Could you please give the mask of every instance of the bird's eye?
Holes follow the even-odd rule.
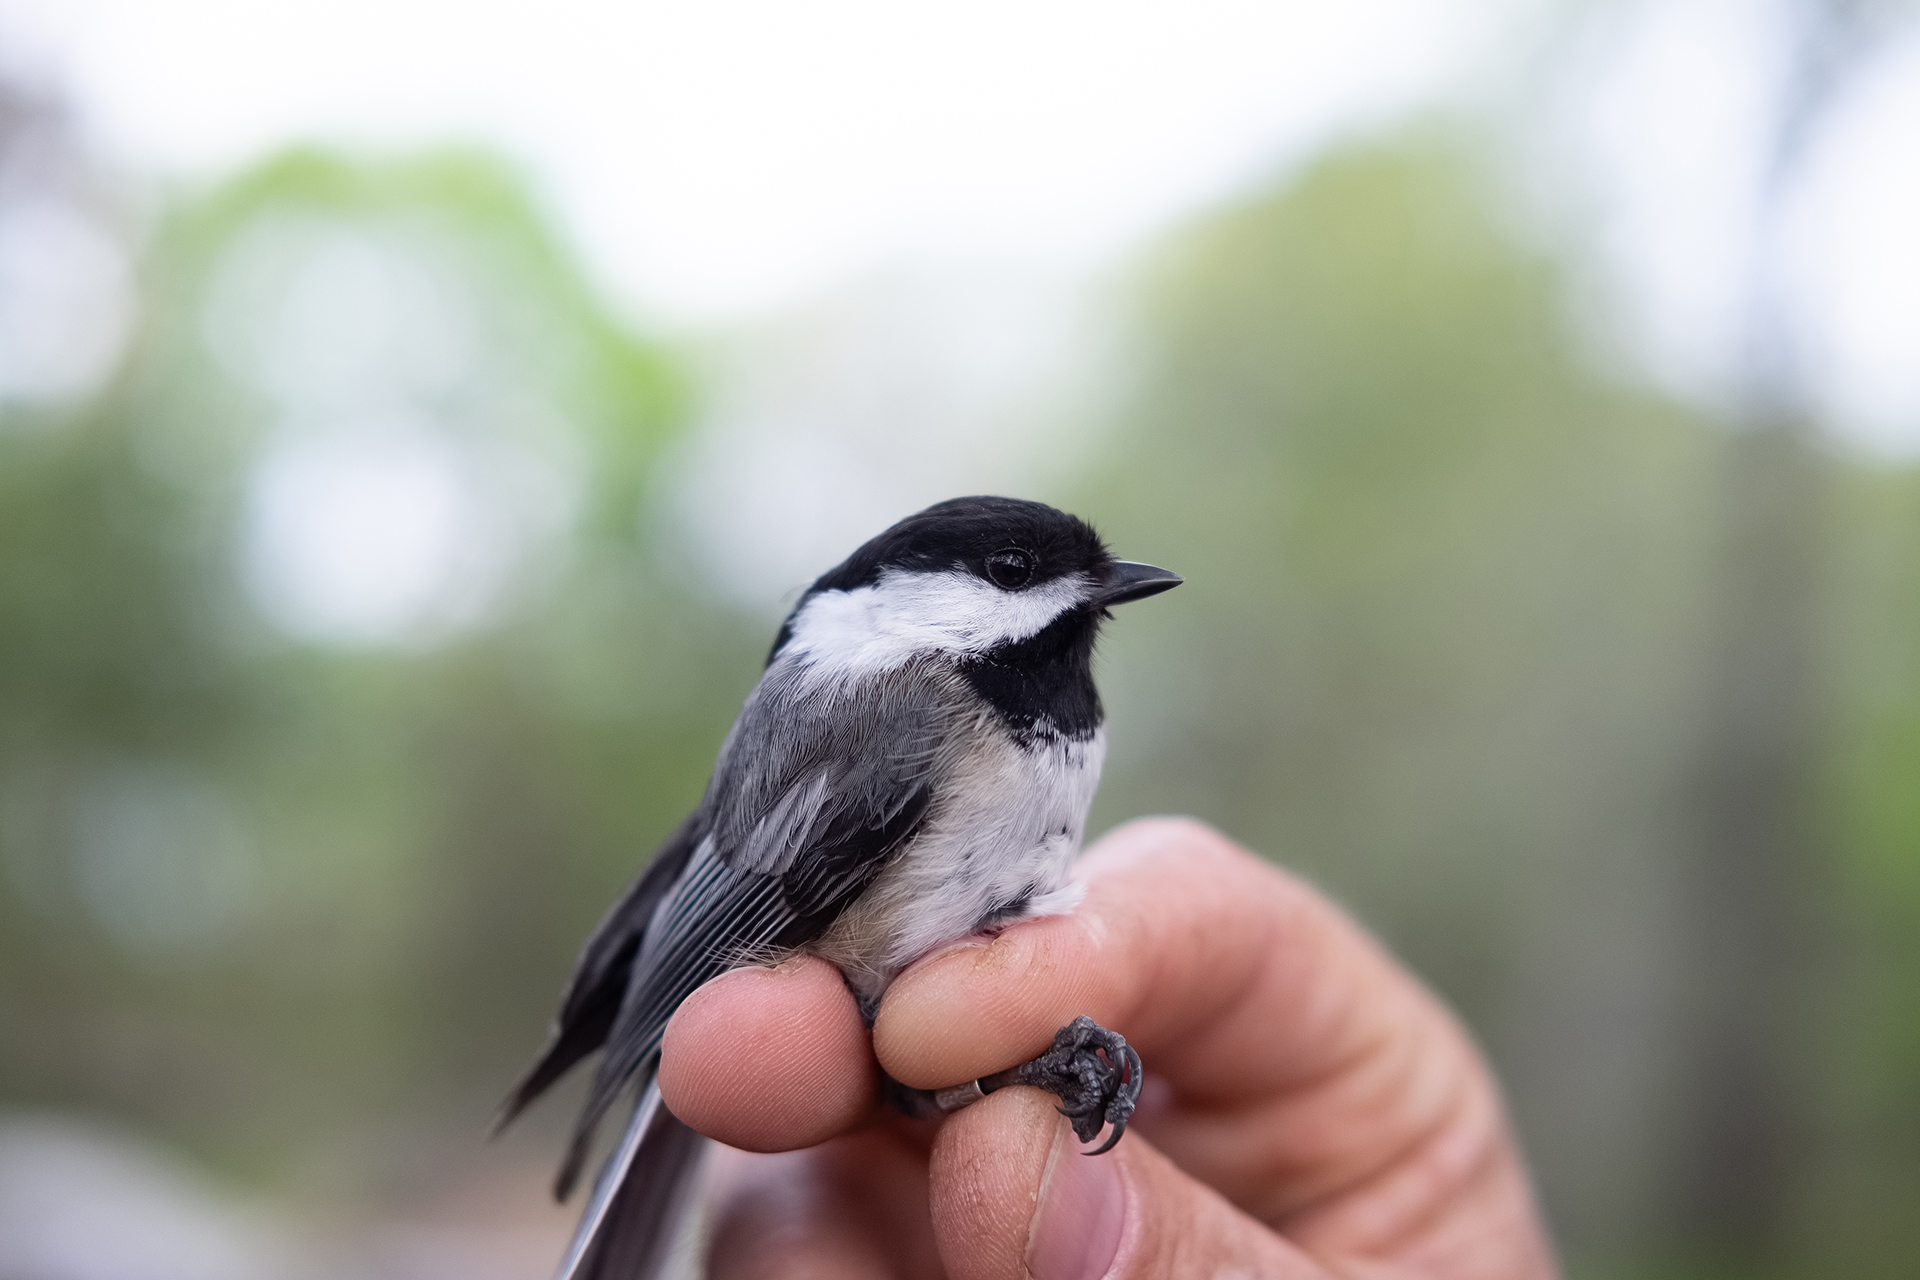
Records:
[[[1033,559],[1027,552],[1016,549],[1008,549],[988,555],[985,562],[987,574],[996,585],[1009,590],[1015,590],[1027,584],[1033,574]]]

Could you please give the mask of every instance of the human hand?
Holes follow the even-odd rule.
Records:
[[[741,1150],[790,1154],[736,1157],[720,1176],[710,1273],[716,1277],[1032,1277],[1043,1280],[1209,1275],[1477,1280],[1545,1280],[1557,1271],[1490,1073],[1451,1014],[1342,913],[1304,885],[1191,821],[1147,820],[1117,830],[1086,855],[1087,900],[1074,914],[1022,923],[919,962],[886,993],[870,1038],[837,971],[813,957],[722,975],[686,1000],[666,1032],[660,1078],[667,1105],[692,1127]],[[1148,1065],[1141,1103],[1125,1139],[1109,1154],[1087,1159],[1048,1094],[1025,1088],[1002,1089],[932,1128],[878,1112],[874,1058],[902,1083],[929,1089],[966,1081],[1036,1056],[1060,1027],[1082,1012],[1126,1036]]]

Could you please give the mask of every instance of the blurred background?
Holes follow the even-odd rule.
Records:
[[[1893,0],[1264,0],[542,3],[0,0],[0,1280],[543,1276],[573,1220],[544,1197],[569,1097],[487,1143],[491,1110],[536,1049],[578,940],[695,799],[779,618],[811,578],[896,517],[959,492],[1032,495],[1089,516],[1122,552],[1178,568],[1190,585],[1113,627],[1101,660],[1114,749],[1094,829],[1146,812],[1194,813],[1323,885],[1386,939],[1467,1017],[1501,1072],[1572,1275],[1580,1280],[1920,1275],[1920,236],[1920,6]]]

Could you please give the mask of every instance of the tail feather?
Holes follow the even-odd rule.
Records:
[[[556,1202],[563,1203],[570,1199],[585,1167],[600,1114],[596,1111],[577,1118],[552,1185],[552,1193]]]
[[[656,1280],[665,1266],[691,1204],[700,1159],[708,1141],[676,1119],[662,1103],[657,1083],[649,1083],[617,1148],[603,1168],[556,1280]]]
[[[496,1137],[534,1100],[581,1060],[603,1046],[618,1011],[619,991],[599,991],[580,1001],[581,1009],[575,1017],[558,1021],[540,1058],[502,1104],[496,1116],[493,1132]],[[632,947],[627,949],[629,954],[622,956],[618,976],[624,981]]]
[[[611,1033],[628,989],[631,971],[653,913],[684,870],[703,828],[698,810],[669,837],[642,874],[603,917],[582,948],[562,998],[562,1006],[539,1060],[503,1103],[493,1130],[497,1134],[538,1096],[581,1060],[602,1048]]]

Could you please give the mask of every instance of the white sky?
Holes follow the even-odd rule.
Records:
[[[1464,0],[970,0],[967,4],[861,0],[662,0],[643,2],[465,0],[7,0],[4,5],[106,151],[143,169],[216,174],[293,138],[318,137],[392,148],[453,137],[488,141],[529,162],[618,295],[649,312],[699,320],[764,309],[889,258],[963,255],[1089,261],[1259,172],[1342,123],[1383,115],[1429,96],[1479,58],[1502,5]]]
[[[1599,199],[1601,243],[1625,289],[1628,343],[1668,385],[1713,400],[1726,396],[1754,254],[1769,251],[1756,245],[1755,197],[1788,45],[1783,41],[1785,0],[1624,0],[1621,21],[1605,32],[1578,73],[1564,138],[1573,167],[1583,169]],[[1920,235],[1920,16],[1920,10],[1859,65],[1815,133],[1815,144],[1796,183],[1778,246],[1812,396],[1839,435],[1871,454],[1907,458],[1920,454]]]
[[[1341,130],[1385,119],[1499,76],[1549,7],[1541,0],[920,0],[101,0],[0,0],[0,33],[11,31],[13,62],[39,63],[71,99],[98,147],[135,171],[216,177],[288,141],[313,138],[390,150],[460,138],[496,146],[526,162],[618,301],[669,323],[722,321],[777,309],[881,265],[898,261],[1028,263],[1060,276],[1110,262],[1161,226],[1270,172]],[[1675,385],[1709,393],[1724,374],[1743,271],[1749,188],[1779,54],[1778,0],[1619,0],[1616,22],[1576,71],[1569,171],[1593,185],[1642,356]],[[1920,451],[1920,236],[1920,43],[1909,34],[1860,76],[1812,167],[1790,246],[1820,398],[1857,442],[1895,454]]]

